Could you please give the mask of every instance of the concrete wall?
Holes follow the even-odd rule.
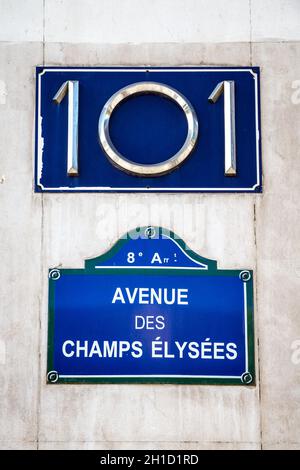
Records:
[[[0,208],[1,212],[0,273],[0,448],[58,448],[99,449],[128,448],[219,449],[300,448],[300,231],[299,208],[300,186],[300,0],[0,0]],[[34,99],[34,67],[41,64],[54,65],[257,65],[261,67],[264,195],[136,194],[33,194]],[[157,385],[72,385],[50,386],[45,384],[47,331],[47,271],[49,266],[81,267],[84,259],[100,254],[128,229],[149,223],[163,225],[175,231],[196,251],[206,257],[218,260],[220,267],[231,268],[249,267],[255,270],[255,319],[258,381],[256,387],[236,387]]]

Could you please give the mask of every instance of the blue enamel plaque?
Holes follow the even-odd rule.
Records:
[[[93,259],[86,260],[84,269],[66,269],[54,268],[49,270],[49,306],[48,367],[47,378],[49,383],[86,382],[215,383],[249,385],[255,384],[253,324],[253,274],[251,270],[219,270],[215,261],[201,257],[187,247],[183,241],[173,233],[158,227],[142,227],[129,232],[105,254]]]
[[[35,190],[51,192],[133,192],[262,192],[262,180],[260,146],[259,71],[257,67],[174,68],[140,67],[81,68],[67,67],[38,67],[36,85],[36,145]]]

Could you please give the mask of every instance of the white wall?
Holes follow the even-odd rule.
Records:
[[[299,208],[300,184],[299,126],[300,108],[300,1],[294,0],[0,0],[0,208],[1,212],[0,243],[0,448],[171,448],[175,449],[202,448],[300,448],[300,354],[293,354],[293,343],[300,338],[300,231]],[[133,194],[33,194],[34,122],[34,67],[41,64],[54,65],[183,65],[257,65],[261,67],[262,127],[264,195],[238,194],[215,195],[211,194],[147,194],[142,196]],[[218,260],[220,267],[233,268],[247,267],[255,270],[255,314],[258,381],[256,387],[232,387],[169,385],[46,385],[47,303],[47,269],[52,266],[81,267],[84,259],[106,251],[128,228],[149,223],[166,226],[182,236],[193,249],[204,256]]]

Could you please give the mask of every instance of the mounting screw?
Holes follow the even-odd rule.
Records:
[[[58,381],[59,377],[59,375],[57,371],[50,371],[49,373],[48,371],[47,378],[48,382],[52,383],[56,383]]]
[[[154,227],[150,226],[145,229],[145,236],[150,239],[155,237],[156,232]]]
[[[49,273],[49,278],[53,280],[57,280],[59,279],[61,274],[60,275],[60,270],[58,269],[52,269]]]
[[[244,270],[240,272],[239,277],[243,282],[246,282],[250,280],[251,278],[251,274],[248,270]]]
[[[253,380],[253,378],[251,374],[252,373],[246,372],[242,375],[241,379],[244,384],[250,384]]]

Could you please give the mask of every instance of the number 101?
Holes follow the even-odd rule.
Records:
[[[198,119],[192,104],[177,90],[161,83],[145,81],[131,84],[121,89],[111,96],[104,106],[99,117],[98,130],[99,141],[106,156],[115,167],[132,175],[146,177],[155,177],[169,173],[180,166],[192,152],[197,142],[198,136]],[[174,101],[183,111],[187,120],[188,130],[185,142],[179,151],[170,158],[162,162],[154,164],[142,164],[130,161],[119,152],[112,143],[109,132],[109,124],[112,113],[124,100],[140,94],[156,94]],[[235,81],[221,81],[214,89],[208,98],[209,103],[215,103],[223,93],[224,97],[224,176],[236,176],[236,149],[235,126]],[[68,93],[67,170],[67,176],[79,176],[78,155],[78,127],[79,105],[79,81],[68,80],[63,83],[53,98],[55,104],[59,104]]]

